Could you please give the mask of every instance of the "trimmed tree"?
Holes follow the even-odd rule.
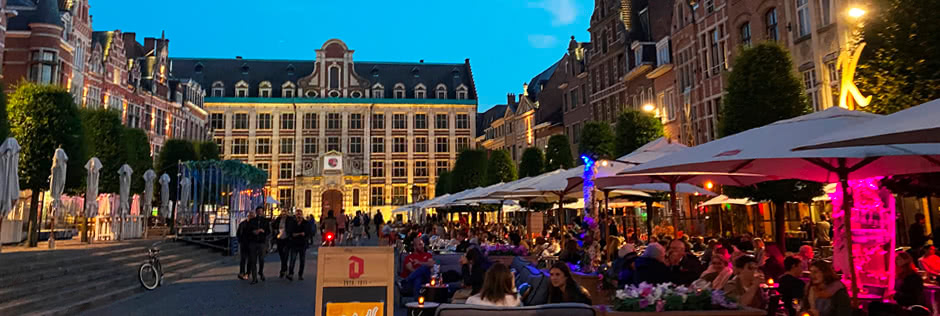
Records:
[[[90,157],[97,157],[103,165],[99,175],[99,193],[118,193],[120,186],[118,171],[126,161],[128,148],[122,138],[124,129],[121,118],[121,114],[115,110],[101,108],[103,109],[81,109],[82,124],[85,141],[86,151]],[[134,169],[136,175],[140,170]]]
[[[539,175],[545,170],[544,165],[544,156],[541,150],[536,147],[529,147],[523,152],[519,168],[519,173],[518,177],[521,178]]]
[[[719,129],[722,137],[769,124],[781,120],[803,115],[811,111],[801,82],[794,74],[789,53],[777,43],[760,43],[752,48],[744,49],[734,61],[734,67],[728,78],[729,84],[719,123]],[[775,241],[785,250],[785,215],[784,208],[786,202],[811,202],[813,197],[823,194],[822,184],[814,182],[795,180],[766,181],[749,187],[724,186],[723,194],[736,198],[749,198],[755,201],[771,201],[775,207]]]
[[[153,159],[151,155],[149,138],[147,134],[144,130],[135,128],[125,128],[123,131],[123,137],[125,160],[128,165],[134,170],[134,176],[132,176],[131,187],[132,192],[143,192],[145,182],[142,176],[146,170],[153,168]]]
[[[573,158],[571,154],[570,142],[567,136],[563,134],[558,134],[550,137],[548,143],[545,155],[545,171],[553,171],[561,168],[568,169],[574,166]]]
[[[609,124],[600,122],[590,122],[584,125],[579,143],[579,154],[602,158],[614,158],[614,137]]]
[[[23,81],[9,97],[7,108],[9,116],[10,136],[16,138],[22,148],[19,170],[21,188],[32,190],[28,223],[29,247],[35,247],[38,242],[39,197],[41,192],[49,187],[49,178],[51,171],[52,160],[55,150],[61,146],[69,157],[67,169],[66,190],[73,192],[80,190],[84,179],[84,168],[85,160],[81,121],[78,108],[74,103],[72,95],[64,89],[49,85],[41,85]]]
[[[487,175],[485,185],[489,186],[495,184],[502,182],[509,182],[517,179],[517,173],[514,162],[512,160],[508,151],[504,150],[490,151],[487,169]]]
[[[202,142],[195,143],[195,147],[197,152],[198,160],[204,161],[207,160],[220,160],[220,154],[218,146],[214,141],[204,141]]]
[[[435,184],[435,196],[440,196],[451,193],[450,172],[446,171],[440,174],[439,174]]]
[[[863,95],[872,97],[871,105],[860,109],[880,114],[888,114],[940,98],[940,59],[935,58],[940,51],[940,23],[936,23],[936,13],[940,11],[940,1],[882,0],[872,0],[871,4],[873,9],[863,18],[864,26],[861,32],[862,38],[866,45],[862,53],[854,80]]]
[[[456,181],[450,181],[450,192],[453,193],[482,186],[486,184],[487,166],[487,153],[479,149],[467,149],[459,153],[456,160],[454,168],[450,171],[450,179],[456,179]]]
[[[646,144],[663,136],[664,132],[662,121],[650,114],[634,110],[628,110],[623,112],[618,116],[617,123],[615,130],[616,134],[615,146],[615,150],[617,157],[625,156]]]

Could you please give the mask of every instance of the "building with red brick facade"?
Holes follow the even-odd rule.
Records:
[[[168,138],[181,138],[195,140],[211,140],[208,128],[208,115],[203,106],[204,91],[198,83],[185,78],[173,78],[170,74],[171,67],[168,56],[168,41],[165,37],[144,39],[144,44],[137,43],[134,33],[124,33],[119,30],[93,32],[88,0],[72,1],[38,0],[8,0],[4,11],[9,18],[2,46],[3,82],[7,90],[12,90],[17,81],[23,80],[62,86],[72,93],[77,104],[86,108],[106,108],[121,112],[125,125],[146,130],[150,138],[152,154],[156,155]]]

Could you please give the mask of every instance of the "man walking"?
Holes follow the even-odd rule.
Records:
[[[381,237],[381,227],[384,223],[383,215],[382,214],[380,210],[376,210],[376,214],[373,218],[373,222],[377,236]]]
[[[248,270],[247,265],[250,255],[249,245],[252,235],[248,229],[249,223],[255,216],[255,212],[248,212],[247,219],[243,220],[238,226],[236,236],[239,244],[240,264],[240,272],[237,278],[244,280],[248,280]]]
[[[307,236],[307,244],[309,245],[313,245],[314,243],[314,237],[316,233],[317,222],[316,221],[312,214],[307,216],[307,221],[308,225],[310,228],[310,232]]]
[[[335,214],[337,224],[336,239],[342,241],[345,239],[345,234],[347,230],[348,223],[347,218],[345,214],[345,210],[341,208],[339,214]]]
[[[276,233],[276,241],[277,250],[280,260],[281,265],[280,269],[279,278],[284,278],[287,271],[290,251],[288,243],[289,242],[288,227],[288,222],[293,220],[291,216],[288,216],[288,211],[284,210],[278,217],[272,226],[272,231]]]
[[[247,231],[250,235],[249,242],[249,254],[248,269],[252,278],[251,284],[258,284],[258,275],[264,282],[263,266],[264,268],[264,258],[267,252],[267,239],[270,228],[270,223],[264,217],[264,210],[261,206],[256,209],[257,216],[248,221]]]
[[[371,219],[368,213],[367,212],[363,212],[362,224],[366,235],[367,239],[371,239],[370,230]]]
[[[290,235],[289,242],[290,256],[288,270],[287,279],[291,281],[293,280],[293,273],[296,262],[299,258],[298,280],[304,280],[303,275],[305,264],[305,257],[308,244],[307,243],[307,236],[312,234],[312,229],[309,222],[304,219],[301,210],[296,210],[294,220],[288,222],[288,231]]]
[[[324,237],[325,246],[331,246],[335,243],[336,233],[338,226],[337,221],[332,210],[327,210],[327,217],[321,221],[322,231],[322,236],[327,236],[330,235],[334,236],[333,239],[325,239],[328,237]]]

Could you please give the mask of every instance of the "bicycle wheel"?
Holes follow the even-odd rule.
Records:
[[[156,288],[159,284],[160,278],[159,273],[153,265],[149,263],[145,263],[140,266],[139,271],[139,279],[143,287],[148,290],[152,290]]]

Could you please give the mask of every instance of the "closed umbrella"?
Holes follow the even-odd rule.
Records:
[[[177,205],[177,209],[187,211],[191,193],[191,185],[192,183],[189,177],[185,177],[180,180],[180,184],[181,188],[180,195]],[[183,216],[192,215],[187,212],[186,214],[183,214]],[[195,218],[193,215],[192,219],[195,220]]]
[[[129,201],[130,199],[130,183],[133,170],[129,165],[125,164],[118,170],[120,186],[119,188],[120,194],[120,221],[119,240],[123,240],[124,235],[123,232],[125,224],[125,215],[129,213],[130,207]]]
[[[168,174],[164,173],[159,179],[161,186],[161,207],[159,213],[161,217],[167,217],[169,212],[169,184],[171,180]]]
[[[100,170],[103,168],[101,161],[96,157],[91,157],[85,165],[87,172],[86,182],[85,207],[85,216],[86,220],[85,231],[85,239],[91,244],[93,239],[89,239],[88,233],[89,227],[89,219],[98,215],[98,206],[97,199],[99,190],[98,186]]]
[[[149,169],[144,173],[143,178],[145,182],[144,194],[142,203],[143,207],[143,210],[146,214],[145,218],[149,219],[152,213],[153,191],[154,181],[156,178],[156,173],[151,169]],[[148,233],[148,229],[144,229],[144,237],[146,238]]]
[[[49,240],[49,249],[55,249],[55,228],[56,210],[62,205],[61,196],[64,191],[66,176],[68,157],[63,149],[57,148],[53,158],[50,185],[50,192],[52,199],[52,210],[49,215],[51,219],[51,228]]]
[[[0,228],[2,225],[3,221],[12,209],[19,197],[20,186],[19,188],[18,166],[20,146],[14,138],[7,138],[0,147]],[[0,242],[0,251],[2,251],[2,242]]]

